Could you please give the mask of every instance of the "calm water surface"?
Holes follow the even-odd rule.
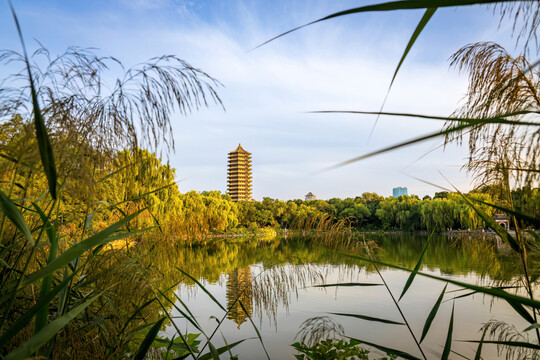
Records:
[[[198,279],[230,313],[226,315],[194,282],[184,282],[174,288],[174,292],[190,309],[206,332],[210,335],[218,323],[216,319],[226,318],[213,339],[215,347],[224,345],[223,337],[229,343],[242,339],[249,339],[233,349],[233,354],[239,354],[241,359],[262,359],[266,357],[248,316],[249,315],[259,329],[271,359],[293,359],[295,351],[290,345],[301,337],[298,333],[303,322],[311,318],[325,316],[342,326],[346,335],[405,351],[421,357],[406,326],[385,324],[332,314],[337,313],[358,314],[401,322],[402,319],[385,286],[359,287],[314,287],[314,285],[353,282],[381,284],[381,279],[372,265],[342,256],[302,238],[276,239],[220,240],[205,246],[181,250],[178,255],[183,260],[177,265]],[[421,271],[473,284],[492,285],[508,284],[515,281],[519,268],[516,259],[500,250],[492,242],[462,237],[435,236],[425,255]],[[451,310],[455,306],[453,351],[474,358],[476,345],[456,340],[480,339],[479,331],[484,323],[490,320],[504,321],[515,325],[520,331],[529,325],[520,319],[506,302],[477,294],[452,300],[452,298],[469,293],[449,285],[445,299],[422,346],[428,358],[440,358],[447,334]],[[419,235],[367,235],[367,241],[373,241],[373,251],[379,260],[411,268],[415,266],[428,237]],[[419,276],[399,303],[416,336],[420,338],[425,320],[446,283]],[[399,297],[409,274],[401,271],[380,267],[380,272],[395,297]],[[183,331],[198,332],[171,306],[170,314],[175,318],[176,326]],[[497,358],[496,348],[484,346],[483,359]],[[161,335],[172,337],[174,329],[170,324]],[[238,297],[244,305],[248,314],[235,301]],[[177,300],[176,306],[183,307]],[[375,357],[381,354],[373,351]]]

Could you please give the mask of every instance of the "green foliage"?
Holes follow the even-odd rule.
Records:
[[[312,346],[307,346],[306,344],[299,342],[293,343],[292,346],[302,355],[295,355],[296,359],[301,360],[329,360],[333,359],[337,360],[354,359],[369,359],[368,354],[370,352],[359,346],[360,342],[352,339],[348,341],[346,340],[337,340],[327,339],[329,340],[324,340]]]

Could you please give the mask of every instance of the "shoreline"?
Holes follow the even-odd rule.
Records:
[[[252,233],[235,233],[213,234],[208,234],[205,238],[226,238],[249,237],[274,236],[282,235],[286,236],[290,234],[298,234],[302,233],[306,234],[313,233],[317,230],[295,230],[281,229],[277,231],[272,231]],[[385,231],[379,230],[368,230],[364,231],[355,231],[359,234],[372,234],[374,235],[378,234],[382,235],[389,234],[409,234],[430,235],[431,232],[424,230],[414,231],[410,232],[398,230],[389,230]],[[446,235],[462,235],[466,234],[483,235],[491,235],[496,236],[496,234],[482,229],[468,230],[463,230],[448,230],[443,232],[435,233],[433,234]],[[515,234],[515,230],[508,230],[511,235]],[[346,230],[342,231],[346,233]]]

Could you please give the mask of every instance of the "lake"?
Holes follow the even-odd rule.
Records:
[[[211,341],[217,347],[243,339],[247,339],[231,351],[242,359],[264,359],[266,356],[249,317],[258,328],[271,359],[293,359],[296,352],[290,345],[304,336],[305,341],[316,341],[335,334],[332,330],[341,327],[347,336],[408,352],[415,356],[422,357],[406,326],[385,323],[335,314],[344,313],[384,319],[402,323],[403,319],[383,282],[382,277],[397,301],[410,273],[378,265],[379,274],[373,264],[345,256],[336,250],[331,250],[307,236],[245,239],[229,238],[216,240],[203,245],[159,252],[151,255],[152,264],[160,269],[162,277],[154,276],[154,281],[175,304],[167,304],[166,308],[174,319],[176,327],[185,332],[199,332],[181,314],[178,309],[186,311],[179,299],[188,307],[206,334],[212,334],[219,320],[224,320]],[[464,234],[457,236],[434,235],[423,259],[422,272],[473,284],[501,286],[515,283],[519,273],[519,262],[503,248],[499,250],[494,241]],[[440,358],[446,340],[452,308],[455,307],[452,354],[449,358],[459,358],[458,354],[473,358],[478,345],[460,340],[480,340],[482,325],[489,321],[501,321],[516,327],[520,332],[528,326],[506,302],[448,285],[444,300],[421,347],[428,358]],[[364,238],[376,260],[413,269],[428,239],[428,235],[384,234],[367,234]],[[419,339],[427,317],[445,286],[444,282],[418,276],[398,304],[415,335]],[[223,311],[207,293],[193,281],[182,275],[174,267],[180,268],[198,280],[228,312]],[[492,345],[485,345],[482,354],[484,359],[498,358],[497,349]],[[319,285],[338,283],[369,283],[375,286],[315,287]],[[173,337],[176,329],[169,323],[160,336]],[[299,334],[304,322],[312,318],[313,328],[306,328]],[[348,252],[366,256],[361,246]],[[373,357],[384,356],[381,352],[371,348]]]

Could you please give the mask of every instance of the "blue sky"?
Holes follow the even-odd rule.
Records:
[[[316,24],[284,37],[253,51],[249,50],[279,33],[339,10],[371,3],[367,1],[190,1],[170,0],[52,1],[13,1],[29,48],[36,48],[35,38],[53,53],[63,52],[70,45],[98,48],[101,55],[113,55],[129,67],[155,56],[173,54],[200,68],[224,84],[219,92],[226,110],[213,106],[187,116],[173,115],[173,126],[176,150],[168,156],[169,162],[176,168],[181,190],[226,190],[226,154],[240,144],[253,154],[253,196],[259,200],[266,196],[282,199],[302,198],[309,190],[320,198],[353,197],[367,191],[389,196],[393,187],[406,186],[411,194],[433,194],[437,189],[413,179],[409,175],[447,186],[439,171],[462,190],[469,190],[471,179],[459,169],[467,157],[467,149],[452,145],[443,150],[439,139],[379,156],[331,171],[321,170],[354,157],[441,128],[442,122],[381,117],[371,137],[374,118],[370,116],[310,114],[314,110],[379,110],[391,77],[408,40],[422,15],[422,10],[352,15]],[[499,17],[489,6],[460,9],[439,9],[414,46],[399,73],[384,109],[390,111],[442,115],[450,115],[465,97],[467,76],[448,68],[448,57],[462,46],[477,41],[495,41],[515,52],[511,21],[499,24]],[[7,3],[0,3],[0,48],[21,50]],[[0,78],[6,76],[6,68],[0,70]]]

